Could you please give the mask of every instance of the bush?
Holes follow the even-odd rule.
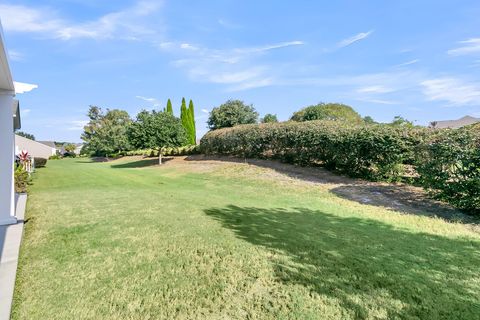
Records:
[[[34,157],[34,162],[35,168],[45,167],[47,162],[47,159],[38,157]]]
[[[61,159],[61,156],[59,155],[53,155],[48,158],[50,160],[57,160]]]
[[[30,177],[28,173],[23,167],[23,166],[19,165],[18,167],[17,165],[14,171],[14,178],[15,192],[20,193],[26,193],[27,191],[27,187],[30,183]]]
[[[446,201],[457,207],[478,215],[480,214],[480,128],[471,127],[453,130],[438,130],[421,148],[417,158],[417,170],[420,175],[421,183],[429,192],[438,199]]]
[[[275,158],[286,162],[303,165],[322,165],[331,170],[337,171],[355,177],[359,177],[376,180],[398,181],[402,176],[404,164],[412,163],[414,159],[414,147],[423,140],[429,130],[425,129],[413,129],[401,128],[383,125],[355,125],[332,121],[309,121],[307,122],[296,122],[274,123],[255,125],[245,125],[211,131],[202,138],[200,146],[201,151],[207,154],[220,154],[246,157]]]
[[[65,152],[63,155],[63,157],[70,158],[75,158],[76,156],[77,155],[73,152]]]

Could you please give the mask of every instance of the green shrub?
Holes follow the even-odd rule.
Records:
[[[27,191],[27,187],[30,183],[30,177],[28,173],[23,167],[23,166],[19,165],[18,167],[17,165],[14,171],[14,178],[15,192],[20,193],[26,193]]]
[[[417,171],[420,175],[421,184],[438,199],[446,201],[457,207],[471,212],[478,215],[480,214],[480,128],[471,127],[453,130],[439,130],[423,145],[418,153],[417,162]]]
[[[48,158],[50,160],[57,160],[61,159],[61,156],[56,154],[57,155],[53,155]]]
[[[63,155],[63,157],[68,158],[75,158],[76,156],[77,155],[73,152],[65,152]]]
[[[35,168],[45,167],[47,162],[47,159],[39,157],[34,157],[34,164]]]
[[[206,134],[201,141],[200,148],[203,153],[210,154],[219,154],[245,157],[274,158],[290,163],[305,165],[322,165],[331,170],[338,171],[347,175],[375,180],[385,180],[392,181],[401,179],[404,164],[413,162],[415,146],[421,142],[430,130],[424,129],[411,129],[380,125],[355,125],[334,121],[309,121],[301,122],[270,123],[257,125],[244,125],[212,131]]]

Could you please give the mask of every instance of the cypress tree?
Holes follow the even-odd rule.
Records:
[[[173,115],[173,111],[172,104],[170,99],[168,99],[166,108],[166,112],[171,114],[172,115]]]
[[[191,129],[191,134],[190,136],[191,144],[194,145],[196,144],[196,129],[195,118],[193,101],[191,99],[189,102],[189,106],[188,110],[190,115],[190,119],[191,125],[190,123]]]
[[[187,134],[188,140],[190,143],[190,131],[191,133],[190,126],[191,122],[190,122],[189,118],[189,113],[187,109],[186,104],[185,98],[182,98],[181,110],[181,114],[180,116],[182,124]]]

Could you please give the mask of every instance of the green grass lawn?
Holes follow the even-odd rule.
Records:
[[[167,163],[161,167],[148,165],[150,161],[97,163],[84,159],[48,161],[47,167],[38,171],[28,199],[26,231],[22,245],[12,319],[357,319],[480,319],[480,235],[464,225],[423,216],[401,214],[378,207],[361,204],[338,197],[327,186],[302,183],[270,176],[266,169],[239,164],[211,164],[199,162]]]

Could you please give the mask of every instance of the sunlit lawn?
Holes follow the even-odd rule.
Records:
[[[224,164],[209,168],[194,162],[177,165],[168,162],[161,167],[147,166],[150,162],[131,162],[93,163],[85,159],[48,161],[47,167],[38,171],[28,202],[26,230],[21,252],[12,319],[337,319],[480,319],[480,236],[463,225],[426,217],[399,214],[378,207],[363,205],[340,198],[329,191],[327,187],[284,183],[259,176],[262,170],[239,164]]]

